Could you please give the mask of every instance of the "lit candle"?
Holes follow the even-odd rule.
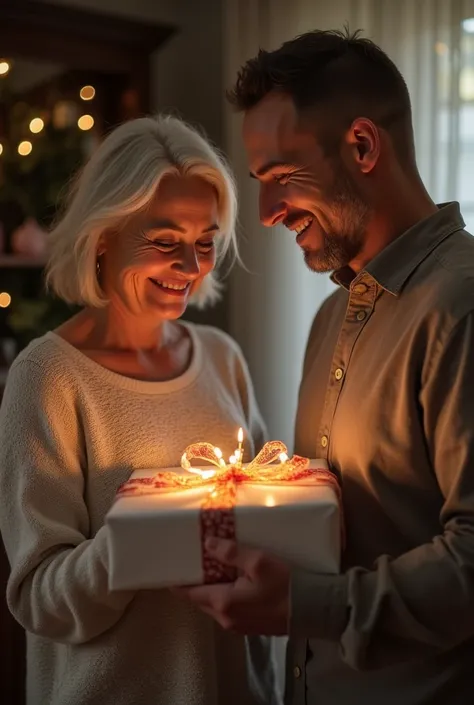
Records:
[[[232,466],[233,465],[235,464],[237,459],[235,455],[231,455],[229,458],[229,462]]]
[[[279,454],[279,458],[281,463],[284,463],[288,461],[288,456],[285,452]]]
[[[238,448],[238,458],[237,456],[238,467],[242,467],[243,451],[242,445],[243,443],[243,429],[239,427],[238,435],[238,437],[237,435],[239,445]]]

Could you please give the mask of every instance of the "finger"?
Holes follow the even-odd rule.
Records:
[[[221,563],[228,566],[237,568],[246,574],[250,574],[254,572],[254,568],[258,563],[261,552],[250,547],[237,544],[235,541],[216,537],[209,537],[206,541],[206,548],[210,555]]]
[[[220,584],[218,585],[204,585],[200,586],[176,588],[177,593],[204,609],[207,608],[214,610],[219,610],[219,607],[228,603],[230,599],[230,595],[232,588],[232,584]]]

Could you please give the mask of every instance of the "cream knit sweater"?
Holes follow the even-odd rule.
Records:
[[[27,705],[245,705],[276,702],[273,695],[274,678],[268,642],[262,639],[247,640],[220,629],[210,618],[166,590],[110,593],[107,586],[109,560],[104,519],[117,489],[135,469],[178,465],[184,447],[197,440],[208,440],[219,446],[227,457],[234,449],[238,426],[245,428],[248,454],[263,443],[264,431],[245,362],[237,345],[225,334],[209,327],[187,325],[193,340],[193,357],[189,369],[179,378],[166,382],[136,381],[106,370],[51,332],[31,343],[14,362],[9,375],[0,414],[0,526],[12,570],[7,591],[8,607],[27,632]],[[153,558],[153,545],[149,545],[150,562]]]

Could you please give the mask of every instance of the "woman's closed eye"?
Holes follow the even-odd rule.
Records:
[[[170,253],[174,253],[180,247],[180,243],[175,241],[163,240],[158,239],[154,240],[147,238],[151,244],[152,244],[158,249],[163,252]],[[196,247],[198,251],[204,254],[210,253],[214,248],[214,239],[207,239],[205,240],[201,240],[196,242]]]
[[[197,242],[196,244],[200,252],[204,253],[205,254],[210,253],[214,248],[214,244],[215,244],[213,239],[205,239],[207,240],[202,240]]]
[[[178,248],[178,243],[172,241],[160,240],[155,240],[149,239],[150,243],[162,251],[167,252],[172,252]]]

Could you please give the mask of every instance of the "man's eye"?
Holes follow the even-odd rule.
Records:
[[[285,185],[287,184],[289,179],[289,175],[287,174],[274,174],[274,180],[281,185]]]

